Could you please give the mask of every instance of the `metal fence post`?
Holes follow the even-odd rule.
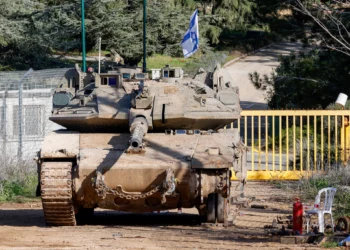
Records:
[[[4,159],[6,159],[7,151],[7,131],[6,120],[7,114],[6,116],[7,108],[7,99],[6,101],[7,95],[7,90],[5,90],[3,98],[3,102],[1,122],[2,123],[1,126],[2,132],[1,130],[2,142],[2,153],[4,157]]]
[[[28,77],[31,72],[33,72],[33,70],[31,67],[21,79],[18,84],[19,95],[18,96],[19,100],[18,113],[18,133],[19,137],[18,150],[18,158],[21,162],[23,151],[22,152],[23,145],[23,116],[22,112],[23,104],[23,81]]]

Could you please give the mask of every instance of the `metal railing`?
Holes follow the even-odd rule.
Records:
[[[336,166],[343,164],[349,161],[350,151],[350,132],[349,121],[350,111],[344,110],[245,110],[241,112],[242,117],[238,122],[231,124],[231,128],[238,128],[245,144],[250,148],[247,161],[249,166],[248,179],[254,180],[283,179],[296,180],[315,172],[329,170]]]

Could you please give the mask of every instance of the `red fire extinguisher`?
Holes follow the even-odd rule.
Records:
[[[302,203],[301,203],[299,198],[296,198],[296,200],[293,204],[293,230],[294,232],[298,232],[301,234],[302,234],[303,226],[303,208]]]

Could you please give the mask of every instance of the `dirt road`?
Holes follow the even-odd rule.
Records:
[[[227,228],[219,227],[211,227],[200,225],[198,216],[193,209],[184,211],[183,215],[178,215],[176,211],[162,214],[126,214],[100,210],[96,211],[94,219],[87,224],[74,227],[46,227],[40,202],[25,204],[0,204],[0,249],[127,249],[250,249],[285,249],[320,249],[312,245],[282,245],[272,240],[263,230],[263,225],[270,224],[277,214],[290,214],[291,200],[295,194],[289,191],[282,190],[265,183],[249,183],[246,194],[255,196],[257,204],[268,204],[268,209],[262,210],[247,208],[241,211],[241,216],[238,216],[234,227]]]
[[[302,44],[297,42],[293,43],[284,42],[276,44],[264,49],[262,49],[256,53],[248,56],[238,61],[233,64],[227,66],[226,68],[230,73],[234,80],[234,83],[239,87],[241,103],[243,109],[267,109],[267,106],[264,94],[264,92],[256,89],[255,88],[250,81],[249,77],[249,73],[258,72],[261,76],[265,75],[270,75],[273,71],[279,64],[278,59],[280,55],[288,55],[291,53],[296,53],[300,51],[304,52],[310,50],[310,48],[304,48]]]

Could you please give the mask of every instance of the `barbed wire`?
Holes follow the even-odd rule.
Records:
[[[69,68],[64,68],[60,69],[52,69],[33,71],[22,79],[27,71],[0,72],[0,91],[19,90],[19,82],[22,80],[23,88],[24,90],[35,89],[47,89],[56,88],[59,84],[63,83],[65,79],[65,75]]]

